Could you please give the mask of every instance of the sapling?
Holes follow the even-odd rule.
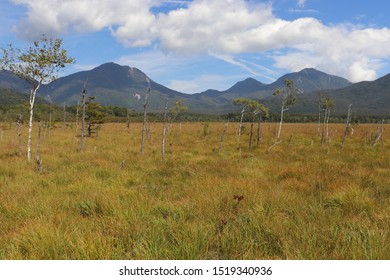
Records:
[[[172,127],[172,124],[181,114],[186,112],[188,111],[188,107],[184,105],[182,101],[180,99],[176,99],[174,104],[172,108],[170,110],[171,115],[172,115],[170,123]],[[181,131],[181,121],[179,125]],[[171,133],[171,130],[170,131]]]

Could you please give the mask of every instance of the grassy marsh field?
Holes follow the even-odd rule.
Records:
[[[161,145],[162,123],[152,123],[144,157],[140,154],[141,124],[131,123],[129,130],[125,124],[104,124],[97,138],[87,139],[85,152],[81,153],[75,127],[52,129],[50,133],[43,131],[41,149],[43,173],[36,172],[34,163],[28,163],[26,158],[17,156],[17,141],[15,127],[2,124],[0,146],[0,259],[390,259],[390,163],[389,126],[385,126],[384,143],[371,144],[378,125],[360,125],[354,127],[354,134],[348,136],[346,145],[342,150],[341,142],[344,124],[330,124],[332,143],[321,146],[316,124],[284,124],[282,134],[282,142],[270,149],[274,142],[277,124],[262,124],[263,142],[249,149],[249,124],[245,124],[246,128],[241,139],[242,150],[238,149],[236,133],[238,123],[230,123],[224,140],[222,152],[217,153],[224,123],[193,123],[173,124],[171,133],[167,135],[166,160],[161,161]],[[26,126],[22,132],[23,148],[26,153]],[[37,126],[34,126],[34,146],[37,139]]]

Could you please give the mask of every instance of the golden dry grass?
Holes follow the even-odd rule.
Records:
[[[346,147],[340,148],[344,125],[330,125],[331,135],[336,132],[330,144],[321,146],[316,124],[285,124],[282,133],[282,143],[271,148],[275,138],[277,124],[263,124],[263,142],[252,149],[248,148],[248,124],[241,140],[242,150],[237,149],[236,124],[229,124],[222,152],[218,153],[220,137],[224,127],[224,123],[210,123],[208,135],[204,133],[204,123],[185,123],[180,130],[178,123],[173,125],[171,134],[167,135],[166,160],[161,162],[161,124],[150,124],[150,135],[144,156],[140,155],[141,124],[131,124],[129,131],[124,124],[105,124],[96,139],[87,139],[86,153],[79,153],[79,138],[75,137],[75,127],[57,128],[43,136],[41,151],[44,171],[41,175],[36,172],[34,163],[27,163],[26,158],[17,156],[17,142],[14,129],[4,124],[0,147],[0,259],[390,259],[390,149],[387,143],[389,126],[385,128],[384,142],[372,147],[372,138],[378,128],[374,125],[362,125],[355,127],[354,135],[348,136]]]

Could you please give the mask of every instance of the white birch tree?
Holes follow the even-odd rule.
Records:
[[[44,34],[41,39],[36,41],[25,51],[15,48],[10,44],[7,49],[1,48],[3,54],[0,60],[0,65],[2,70],[6,70],[27,81],[30,85],[29,111],[30,113],[28,130],[27,153],[27,158],[29,162],[31,159],[31,145],[33,121],[34,109],[36,95],[42,84],[50,83],[55,80],[58,72],[68,64],[75,62],[74,58],[68,57],[66,50],[62,48],[62,40],[49,38],[48,39]]]

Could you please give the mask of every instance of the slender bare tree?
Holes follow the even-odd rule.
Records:
[[[229,122],[230,121],[227,121],[224,128],[223,132],[222,132],[219,146],[219,150],[218,150],[220,154],[222,151],[222,149],[224,140],[227,130]]]
[[[87,96],[87,92],[86,87],[88,80],[89,79],[87,79],[84,84],[81,101],[82,110],[81,129],[81,144],[80,148],[81,152],[84,152],[85,150],[85,141],[86,117]]]
[[[64,101],[63,108],[63,129],[65,129],[66,125],[66,104]]]
[[[141,149],[141,153],[143,156],[144,152],[145,146],[145,141],[147,130],[147,107],[149,102],[149,98],[151,90],[150,80],[147,78],[146,79],[148,86],[147,93],[144,98],[144,106],[143,104],[144,110],[143,125],[142,130]]]
[[[79,125],[79,115],[80,105],[80,101],[78,101],[76,107],[76,125],[75,123],[76,130],[76,134],[78,133]]]
[[[374,141],[373,146],[376,146],[380,139],[381,141],[382,139],[382,146],[384,142],[383,139],[384,124],[384,120],[382,120],[379,127],[378,128],[376,135],[376,137]]]
[[[324,112],[324,116],[323,123],[321,138],[321,144],[322,146],[325,142],[325,141],[329,142],[329,120],[331,111],[335,108],[335,103],[331,98],[327,97],[321,100],[321,108]]]
[[[164,162],[165,158],[165,142],[167,126],[167,120],[168,102],[168,98],[166,98],[166,100],[164,110],[163,124],[162,141],[162,159]]]
[[[342,142],[342,148],[344,147],[346,140],[347,136],[350,132],[350,127],[351,129],[350,125],[351,119],[352,108],[352,104],[349,104],[348,109],[346,124],[346,126]]]
[[[236,105],[241,105],[241,113],[239,126],[237,136],[237,141],[240,147],[240,140],[243,127],[243,123],[244,115],[247,110],[248,104],[248,100],[250,99],[242,98],[237,98],[239,99],[234,99],[233,103]]]

